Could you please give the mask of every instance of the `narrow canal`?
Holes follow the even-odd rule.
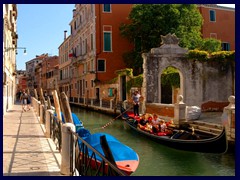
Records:
[[[157,143],[135,132],[131,131],[123,121],[119,119],[114,121],[112,124],[103,129],[100,128],[110,121],[115,117],[108,115],[103,114],[93,111],[88,111],[79,107],[73,106],[71,108],[73,113],[75,113],[83,123],[85,128],[89,129],[91,133],[102,132],[108,133],[114,136],[123,143],[127,145],[133,149],[138,153],[140,160],[139,166],[136,172],[131,175],[134,176],[235,176],[235,154],[230,153],[222,154],[215,154],[199,153],[183,151],[170,148]]]

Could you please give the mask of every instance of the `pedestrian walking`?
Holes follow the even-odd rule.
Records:
[[[28,102],[29,96],[25,90],[24,88],[20,98],[22,105],[22,112],[27,111],[25,110],[30,110],[29,104],[31,103],[28,104]]]

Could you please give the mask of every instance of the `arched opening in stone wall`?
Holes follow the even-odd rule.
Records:
[[[161,84],[160,83],[161,92],[160,97],[161,95],[161,103],[164,104],[172,104],[177,103],[177,96],[181,94],[182,96],[183,92],[183,78],[182,74],[180,70],[173,66],[167,66],[162,72],[160,76],[160,80]]]

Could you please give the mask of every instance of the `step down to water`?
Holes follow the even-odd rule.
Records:
[[[194,129],[196,130],[195,131],[196,133],[200,132],[201,133],[208,134],[216,136],[220,134],[221,132],[222,131],[218,132],[210,130]],[[190,128],[189,128],[190,130],[192,129]]]
[[[222,126],[218,124],[208,123],[196,121],[189,123],[189,127],[190,125],[189,129],[192,129],[193,126],[196,132],[200,132],[209,134],[213,135],[217,135],[221,133],[223,127]]]
[[[222,129],[223,126],[220,124],[209,123],[200,121],[194,121],[188,124],[190,124],[190,125],[194,124],[195,125],[203,126],[211,128],[220,129]]]

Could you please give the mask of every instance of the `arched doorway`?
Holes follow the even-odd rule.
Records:
[[[163,69],[162,73],[160,75],[160,97],[160,102],[164,104],[173,104],[177,102],[177,97],[178,95],[183,93],[182,87],[183,87],[182,73],[176,67],[172,66],[167,66],[167,67]]]

